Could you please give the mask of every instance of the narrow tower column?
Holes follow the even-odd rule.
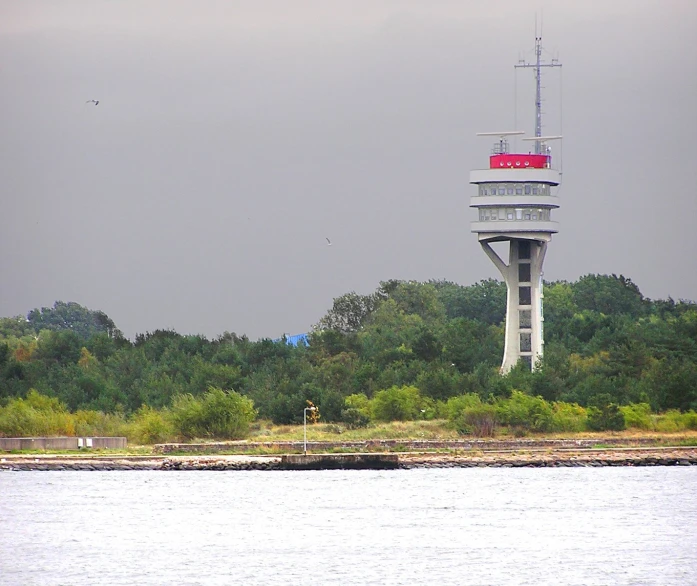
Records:
[[[504,355],[501,370],[506,372],[515,366],[519,360],[524,360],[531,369],[543,354],[543,312],[542,267],[547,245],[546,240],[509,239],[509,261],[507,265],[493,249],[487,240],[480,240],[481,247],[499,269],[507,288],[507,300]]]

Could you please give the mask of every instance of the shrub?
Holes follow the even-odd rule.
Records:
[[[655,426],[657,431],[666,432],[675,432],[687,430],[697,430],[697,413],[690,411],[683,413],[676,409],[669,410],[663,414],[655,417]]]
[[[553,412],[550,404],[540,397],[533,397],[519,391],[512,391],[511,398],[507,400],[499,400],[497,404],[499,419],[502,424],[507,425],[512,428],[521,428],[527,430],[539,432],[551,430],[553,418]]]
[[[369,420],[368,416],[358,409],[354,408],[348,408],[341,411],[341,421],[346,424],[348,429],[355,429],[367,427]]]
[[[72,415],[66,411],[64,405],[57,399],[42,395],[32,388],[25,399],[18,398],[10,400],[6,406],[0,409],[0,436],[9,437],[52,436],[74,436],[76,432]]]
[[[653,422],[651,416],[651,406],[647,403],[640,403],[636,404],[630,404],[619,408],[624,417],[626,427],[639,429],[648,430],[653,428]]]
[[[697,413],[691,410],[683,414],[683,418],[685,422],[686,429],[693,430],[697,430]]]
[[[408,386],[400,387],[394,386],[386,390],[378,391],[370,402],[372,415],[376,420],[385,421],[404,421],[417,419],[420,413],[420,406],[421,400],[418,389],[412,386]]]
[[[151,444],[160,443],[169,440],[173,435],[173,431],[172,424],[168,417],[166,411],[159,411],[145,405],[143,405],[132,417],[130,433],[128,435],[130,440],[140,444]]]
[[[468,393],[460,396],[450,398],[445,404],[444,413],[447,419],[454,421],[466,410],[475,407],[480,406],[482,402],[478,394]]]
[[[552,414],[551,427],[550,431],[561,432],[580,432],[586,429],[587,425],[587,417],[586,410],[582,407],[574,403],[557,402],[552,405]]]
[[[175,432],[181,436],[188,439],[199,437],[227,439],[241,439],[247,436],[249,432],[249,426],[256,416],[252,401],[233,391],[226,391],[210,386],[208,391],[199,399],[195,398],[190,394],[175,396],[172,409],[172,420]]]
[[[480,404],[466,409],[454,420],[455,427],[459,434],[471,434],[478,437],[494,437],[497,425],[497,410],[495,406],[490,404]]]

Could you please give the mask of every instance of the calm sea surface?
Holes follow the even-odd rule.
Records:
[[[0,585],[86,585],[367,584],[426,584],[683,585],[697,584],[697,467],[648,468],[488,469],[426,469],[387,471],[263,472],[0,472]]]

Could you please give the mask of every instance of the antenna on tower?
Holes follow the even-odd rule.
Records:
[[[539,37],[537,31],[537,16],[536,14],[535,25],[535,63],[529,63],[522,59],[513,67],[517,68],[530,68],[534,69],[536,88],[535,111],[536,115],[535,126],[535,137],[542,137],[542,115],[541,78],[542,68],[549,67],[562,67],[557,58],[552,58],[550,62],[546,62],[542,61],[542,47],[541,24],[540,25],[540,32]],[[537,141],[535,147],[535,154],[543,154],[541,151],[541,142]]]

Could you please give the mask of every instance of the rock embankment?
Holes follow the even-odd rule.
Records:
[[[697,466],[697,448],[627,449],[590,450],[578,451],[506,453],[484,452],[476,455],[458,456],[417,454],[400,456],[400,468],[419,468],[490,467],[506,468],[517,467],[594,467],[621,466]]]
[[[649,466],[697,466],[697,447],[680,448],[649,448],[578,450],[533,450],[514,452],[481,451],[445,454],[423,453],[399,453],[397,468],[405,469],[426,468],[459,468],[568,467]],[[135,470],[190,471],[204,470],[217,471],[266,471],[287,469],[281,456],[216,455],[212,456],[116,456],[82,457],[51,455],[20,455],[14,454],[0,458],[0,471],[120,471]],[[332,454],[326,454],[322,458],[332,458]]]

